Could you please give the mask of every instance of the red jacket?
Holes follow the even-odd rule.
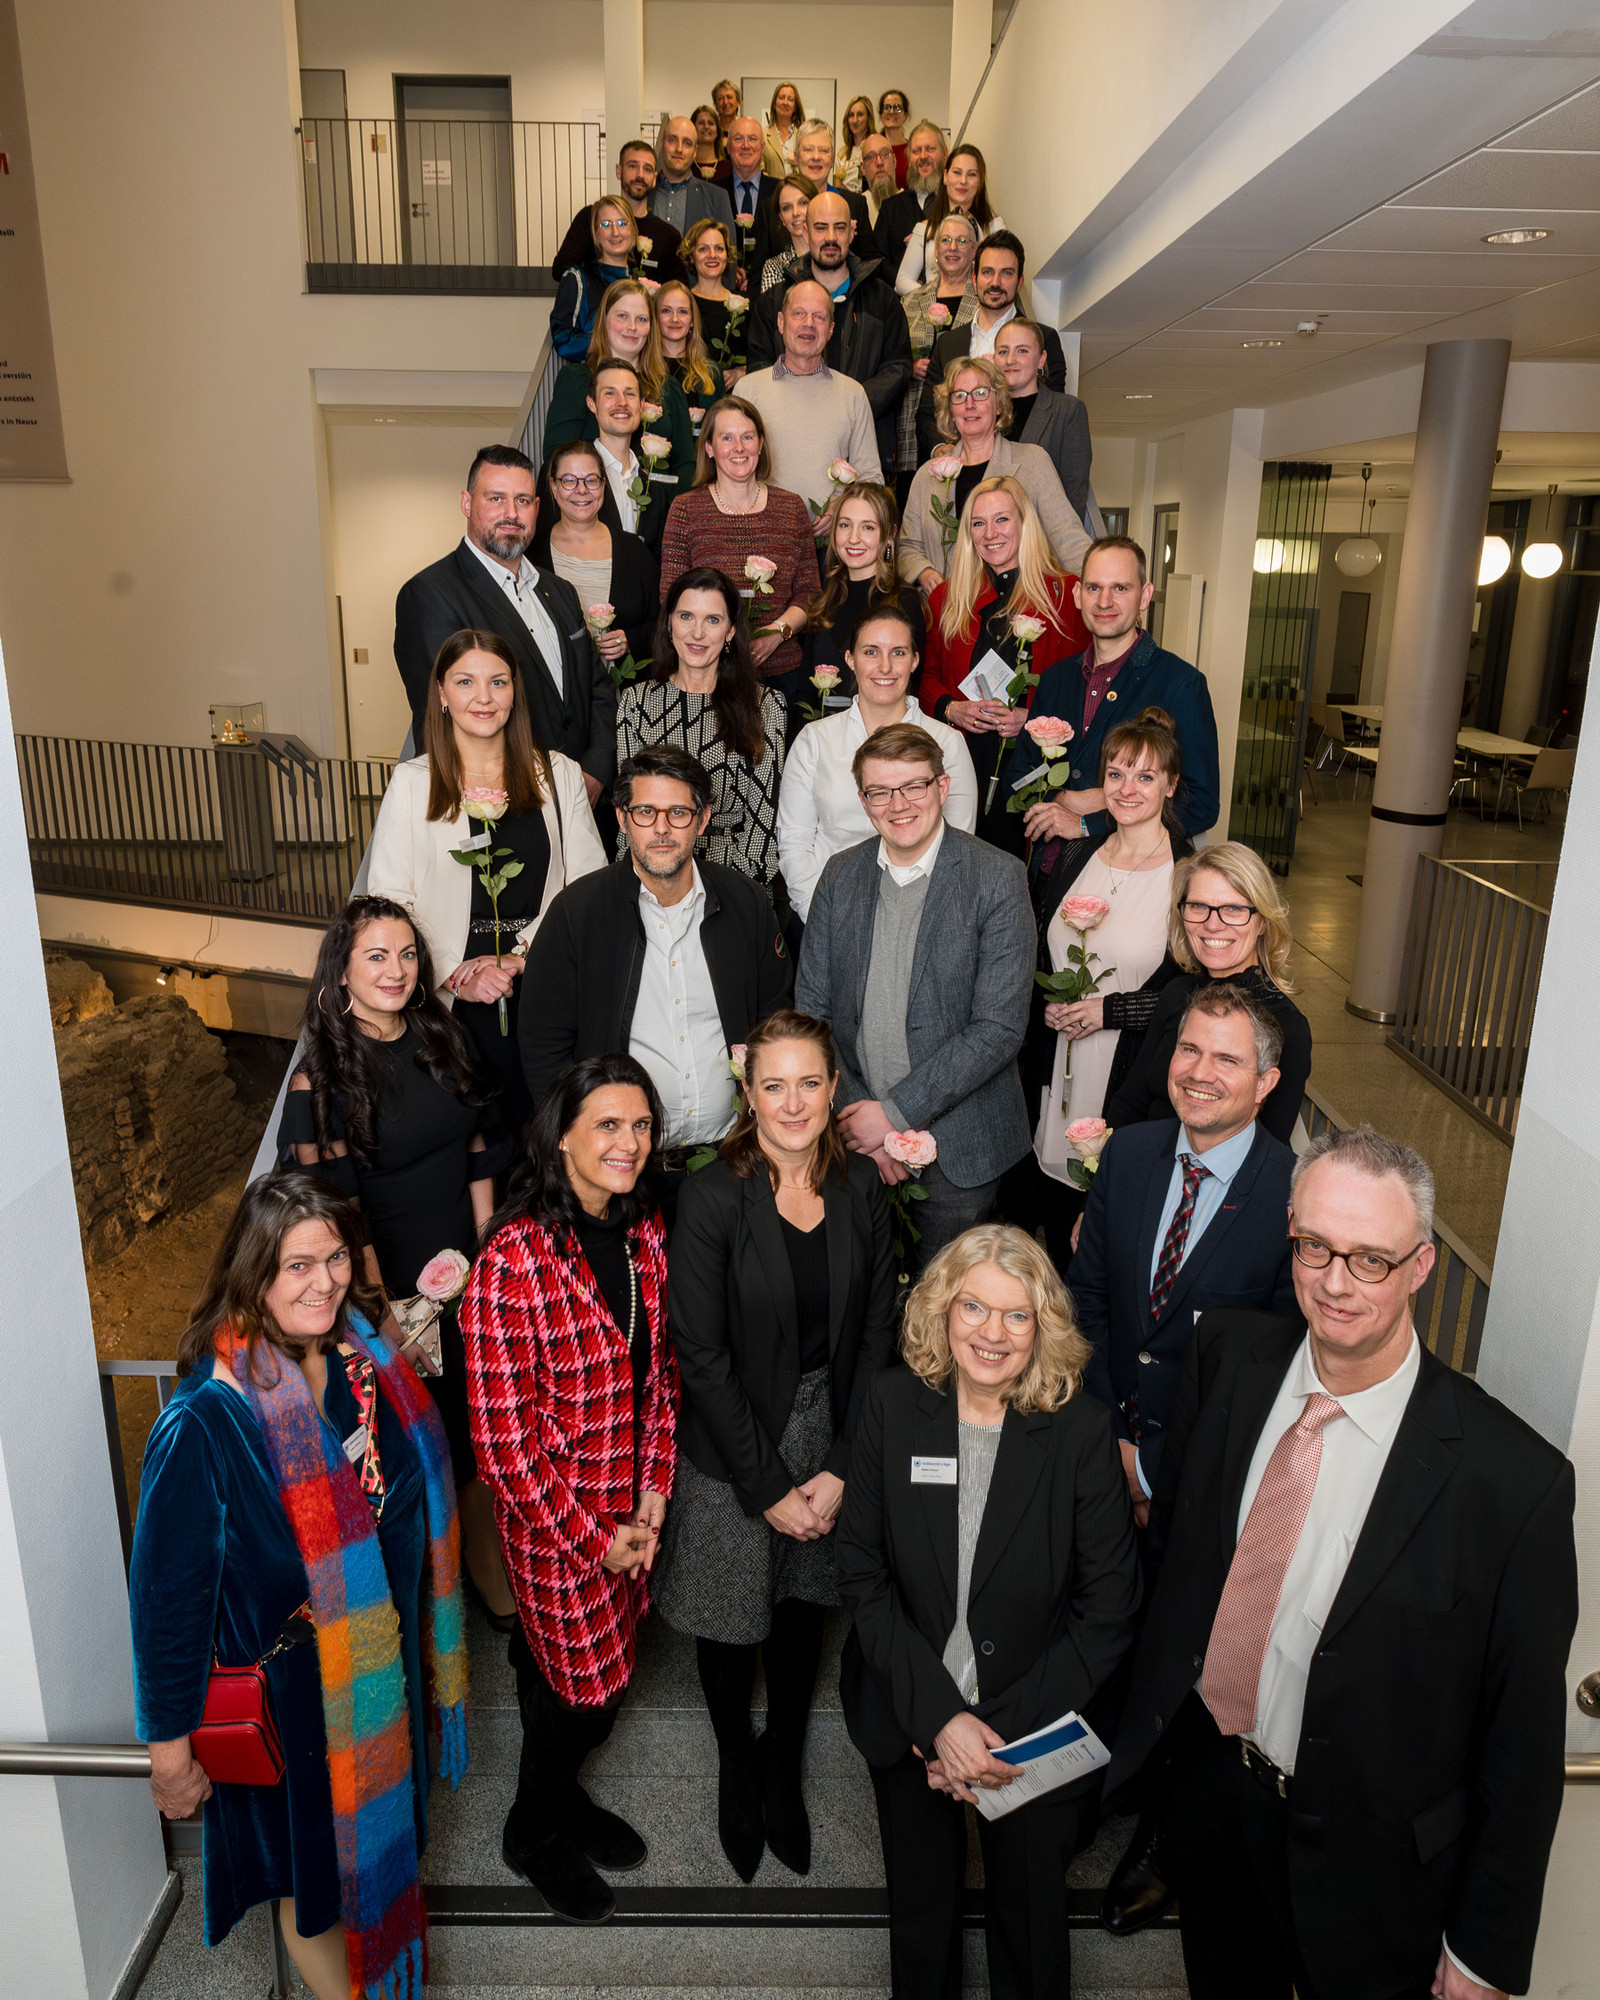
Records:
[[[949,584],[942,581],[932,593],[927,612],[927,640],[917,697],[924,712],[943,720],[944,705],[950,698],[963,699],[958,686],[971,669],[985,611],[996,600],[992,585],[987,584],[968,627],[953,641],[944,639],[941,622]],[[1063,583],[1050,583],[1051,607],[1060,621],[1061,630],[1047,618],[1045,634],[1033,645],[1028,666],[1034,675],[1082,650],[1091,642],[1071,593],[1077,577],[1069,575]],[[1032,689],[1024,706],[1031,705]]]
[[[553,1691],[571,1705],[601,1705],[626,1688],[633,1669],[635,1628],[648,1606],[648,1581],[615,1574],[601,1567],[619,1523],[631,1517],[637,1493],[672,1491],[679,1376],[665,1325],[666,1252],[658,1215],[629,1231],[650,1348],[635,1464],[635,1419],[632,1373],[627,1346],[577,1245],[531,1219],[506,1224],[477,1257],[458,1313],[465,1346],[472,1435],[481,1474],[493,1492],[508,1573],[531,1652]]]

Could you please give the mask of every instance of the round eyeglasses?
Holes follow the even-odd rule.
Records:
[[[1376,1252],[1364,1250],[1340,1252],[1315,1237],[1291,1235],[1289,1240],[1296,1260],[1311,1269],[1326,1269],[1336,1259],[1343,1261],[1352,1278],[1366,1285],[1380,1284],[1425,1246],[1420,1242],[1397,1259],[1390,1259]]]
[[[948,400],[952,406],[961,406],[969,403],[984,404],[992,398],[994,391],[986,385],[968,390],[952,390]]]
[[[602,475],[578,475],[564,474],[558,476],[555,483],[559,491],[569,495],[581,492],[592,493],[601,490],[604,483]]]
[[[653,828],[659,821],[666,820],[674,829],[684,830],[699,818],[700,809],[692,805],[679,804],[666,807],[643,805],[630,805],[624,809],[628,818],[634,825],[643,829]]]
[[[1243,927],[1256,912],[1253,906],[1243,903],[1215,905],[1185,899],[1180,906],[1184,922],[1192,926],[1199,926],[1213,916],[1230,927]]]

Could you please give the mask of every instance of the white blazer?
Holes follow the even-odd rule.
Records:
[[[435,823],[426,819],[430,775],[427,757],[419,756],[396,767],[382,802],[371,843],[367,892],[390,898],[408,910],[426,939],[444,1005],[454,1004],[444,982],[463,960],[470,925],[473,871],[452,857],[475,830],[463,813]],[[553,899],[569,882],[607,865],[579,765],[561,753],[550,753],[553,789],[542,810],[552,856],[538,913],[517,935],[515,950],[524,954]]]

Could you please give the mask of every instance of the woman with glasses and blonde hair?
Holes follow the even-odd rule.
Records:
[[[536,566],[551,569],[572,586],[586,615],[597,650],[612,674],[624,658],[647,659],[659,608],[659,567],[645,541],[602,519],[607,484],[598,446],[587,441],[574,440],[552,452],[541,477],[541,488],[553,503],[553,519],[543,507],[529,555]],[[598,615],[610,610],[610,623]]]
[[[556,352],[563,360],[579,360],[587,349],[601,303],[610,286],[628,277],[640,244],[637,222],[627,201],[618,195],[603,195],[593,205],[590,218],[591,254],[562,277],[551,312],[551,339]]]
[[[1234,841],[1206,847],[1178,862],[1174,872],[1168,942],[1175,974],[1163,988],[1131,1071],[1106,1104],[1104,1116],[1113,1127],[1173,1116],[1167,1085],[1168,1072],[1189,995],[1210,980],[1232,982],[1265,1007],[1280,1024],[1284,1038],[1277,1085],[1259,1106],[1258,1121],[1275,1139],[1290,1142],[1311,1069],[1312,1039],[1309,1023],[1290,997],[1290,915],[1276,882],[1255,850]]]
[[[1063,490],[1053,462],[1039,446],[1014,442],[1007,436],[1012,420],[1011,392],[998,365],[989,357],[974,357],[960,362],[934,390],[939,433],[951,445],[916,470],[906,502],[900,556],[902,574],[930,595],[948,572],[955,535],[951,523],[962,518],[967,502],[981,482],[1008,477],[1023,488],[1050,545],[1057,568],[1076,578],[1091,540]]]
[[[1022,815],[1009,813],[1007,781],[1025,775],[1035,760],[1013,746],[1027,719],[1033,688],[1025,685],[1008,705],[1009,687],[975,700],[961,686],[976,662],[993,652],[1015,676],[1024,658],[1015,620],[1032,616],[1044,626],[1039,636],[1027,642],[1027,666],[1030,676],[1081,651],[1089,641],[1072,594],[1073,579],[1056,561],[1042,525],[1021,484],[1010,476],[984,478],[967,502],[954,538],[949,577],[936,585],[928,606],[929,638],[918,699],[926,712],[966,733],[984,804],[976,832],[983,838],[1021,858],[1026,846]]]
[[[1018,1773],[994,1751],[1074,1711],[1105,1730],[1104,1698],[1133,1641],[1140,1590],[1132,1508],[1108,1409],[1082,1391],[1089,1352],[1060,1279],[1041,1245],[1012,1225],[990,1223],[967,1231],[936,1255],[908,1300],[900,1345],[905,1367],[876,1375],[863,1402],[838,1533],[841,1595],[852,1620],[840,1680],[849,1737],[868,1763],[876,1795],[890,1909],[891,1991],[907,1995],[959,1994],[968,1803],[1012,1785]],[[1069,2000],[1070,1936],[1062,1885],[1096,1781],[1091,1776],[1048,1792],[995,1819],[976,1819],[985,1868],[987,1952],[990,1990],[1033,2000]]]

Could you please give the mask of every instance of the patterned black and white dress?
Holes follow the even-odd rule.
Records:
[[[777,831],[778,801],[785,746],[786,707],[782,696],[768,686],[760,692],[766,751],[757,764],[725,745],[719,733],[711,695],[687,693],[668,682],[637,681],[623,688],[618,709],[618,761],[645,747],[671,743],[684,748],[703,764],[712,782],[712,819],[700,851],[707,860],[729,866],[766,886],[777,876],[779,865]]]

